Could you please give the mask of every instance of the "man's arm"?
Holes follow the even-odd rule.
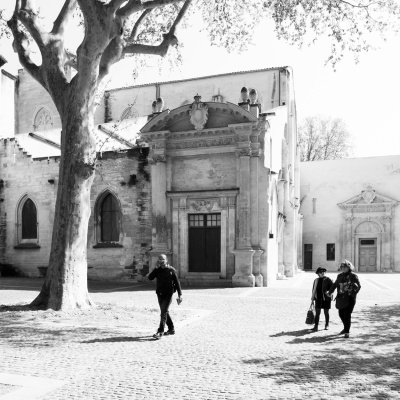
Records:
[[[178,278],[175,271],[174,270],[173,276],[174,282],[177,289],[178,295],[180,298],[182,295],[181,286]]]
[[[157,277],[158,270],[157,266],[156,268],[154,268],[152,272],[148,275],[148,279],[151,280],[152,280]]]

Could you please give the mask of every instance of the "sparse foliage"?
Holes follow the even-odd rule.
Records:
[[[300,157],[301,161],[310,161],[331,160],[345,158],[350,156],[352,149],[351,136],[346,127],[344,122],[339,118],[332,118],[319,116],[307,117],[299,128],[298,133],[299,137]]]
[[[355,3],[342,0],[213,0],[64,0],[63,5],[51,29],[45,29],[34,0],[14,0],[15,7],[11,17],[5,25],[4,11],[0,9],[0,38],[12,34],[14,48],[23,67],[49,92],[60,115],[62,124],[60,169],[56,208],[49,267],[43,289],[34,304],[56,309],[85,307],[91,304],[87,291],[87,233],[90,210],[90,192],[96,164],[96,141],[94,135],[93,114],[99,90],[109,72],[111,66],[126,57],[131,57],[137,62],[149,55],[165,56],[171,48],[178,48],[177,29],[191,14],[202,17],[206,31],[212,44],[231,50],[244,50],[250,42],[256,25],[264,21],[274,24],[278,37],[300,45],[323,35],[331,37],[330,61],[334,65],[348,49],[356,54],[371,47],[368,34],[372,32],[384,33],[387,29],[395,27],[399,14],[399,8],[395,0],[359,0]],[[74,29],[81,29],[82,41],[76,50],[65,48],[65,39],[71,27],[70,20],[76,18],[80,21]],[[73,67],[77,71],[70,79],[65,69]],[[41,62],[36,62],[32,55],[35,49],[41,56]]]

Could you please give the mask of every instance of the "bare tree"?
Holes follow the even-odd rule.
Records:
[[[301,161],[310,161],[329,160],[345,158],[350,156],[352,151],[352,141],[351,136],[346,127],[344,122],[339,118],[334,118],[319,116],[307,117],[300,126],[298,131],[299,139],[300,155]]]
[[[11,18],[7,23],[14,39],[13,45],[22,65],[50,94],[60,115],[62,124],[59,181],[49,266],[43,287],[33,304],[57,310],[78,307],[89,307],[92,303],[87,292],[87,234],[90,211],[90,191],[93,180],[96,157],[93,116],[97,91],[112,65],[127,56],[153,55],[164,56],[172,46],[177,44],[176,29],[190,11],[202,16],[205,28],[212,43],[230,49],[243,49],[250,43],[255,27],[262,19],[271,21],[275,24],[278,35],[290,41],[301,44],[309,37],[317,37],[325,32],[332,40],[331,59],[333,64],[347,48],[355,53],[370,48],[365,39],[371,31],[385,32],[399,15],[397,3],[393,0],[371,0],[354,4],[347,1],[273,0],[216,0],[212,1],[192,0],[66,0],[50,31],[46,31],[33,0],[15,0],[15,8]],[[66,50],[64,43],[69,20],[78,9],[81,14],[84,27],[83,39],[75,54]],[[42,60],[40,66],[34,62],[32,56],[32,44],[37,44]],[[4,14],[0,11],[0,37],[5,35]],[[76,73],[71,80],[65,72],[68,65],[76,68]]]

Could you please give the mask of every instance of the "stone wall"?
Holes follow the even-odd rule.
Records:
[[[125,277],[136,279],[146,274],[148,270],[148,260],[147,253],[150,249],[151,233],[149,170],[147,164],[145,150],[134,149],[124,153],[104,153],[98,163],[91,196],[92,206],[92,214],[89,224],[88,253],[89,279],[104,279]],[[0,177],[3,187],[0,191],[0,263],[18,274],[26,276],[41,276],[45,271],[49,259],[58,179],[59,159],[55,157],[39,159],[33,159],[24,152],[14,140],[0,140],[0,158],[1,166]],[[121,248],[94,248],[94,207],[96,199],[107,188],[115,194],[121,205]],[[20,201],[27,194],[34,202],[37,208],[38,232],[37,248],[14,248],[18,244],[17,225],[17,208]]]
[[[52,129],[61,128],[61,121],[57,110],[48,92],[35,80],[31,76],[27,71],[20,69],[19,71],[19,78],[17,103],[18,115],[18,126],[17,133],[34,132],[34,123],[35,117],[39,110],[43,107],[49,112],[52,118],[53,124]]]
[[[116,278],[139,279],[146,275],[149,269],[148,253],[151,247],[150,178],[145,149],[140,151],[135,149],[121,155],[113,152],[103,153],[101,161],[98,165],[92,189],[91,198],[92,214],[89,222],[88,257],[89,279],[112,279]],[[121,247],[96,247],[95,216],[95,207],[97,198],[106,190],[114,194],[120,202],[121,210],[121,220],[120,243]]]
[[[14,136],[15,124],[15,96],[16,78],[9,74],[5,70],[1,69],[0,74],[0,138],[10,138]]]
[[[41,272],[40,268],[46,267],[48,263],[51,242],[52,224],[53,223],[57,184],[51,184],[47,180],[56,179],[59,167],[58,158],[49,158],[32,160],[18,145],[15,139],[5,140],[0,141],[0,154],[1,166],[0,177],[4,182],[2,208],[5,214],[3,222],[7,228],[7,238],[3,264],[11,265],[16,272],[29,276],[40,276]],[[17,207],[20,201],[25,195],[29,196],[35,204],[37,208],[38,236],[37,244],[41,247],[29,249],[19,249],[13,248],[18,245],[17,230],[21,228],[17,226]]]
[[[225,154],[215,154],[180,157],[174,157],[172,165],[172,186],[171,190],[175,191],[194,190],[210,190],[228,188],[233,188],[237,187],[236,168],[237,158],[234,153],[229,153]]]
[[[108,99],[108,110],[103,112],[105,105],[100,106],[96,113],[96,121],[100,121],[104,113],[114,120],[118,120],[125,109],[131,104],[140,115],[150,115],[152,111],[152,102],[159,96],[163,98],[165,103],[164,109],[175,109],[185,102],[190,104],[197,93],[202,96],[202,101],[206,102],[213,101],[213,96],[220,94],[224,102],[228,101],[236,104],[241,101],[240,96],[240,91],[243,86],[253,88],[258,91],[261,108],[264,112],[287,103],[287,78],[284,70],[274,69],[264,70],[221,75],[154,84],[135,86],[111,90],[107,91]]]

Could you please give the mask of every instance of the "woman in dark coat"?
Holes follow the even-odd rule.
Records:
[[[329,277],[325,276],[326,270],[327,269],[319,267],[316,271],[318,278],[315,279],[313,286],[312,295],[311,300],[315,307],[316,312],[315,319],[315,324],[312,331],[318,331],[318,326],[320,317],[321,309],[325,310],[324,311],[325,319],[325,330],[329,329],[329,311],[331,307],[331,297],[327,296],[327,292],[332,288],[333,282]]]
[[[335,282],[330,289],[328,295],[331,296],[335,289],[337,289],[336,306],[339,312],[339,315],[345,328],[339,333],[344,335],[345,338],[349,338],[350,334],[351,321],[351,317],[356,301],[357,293],[360,291],[361,287],[359,279],[357,275],[353,273],[354,267],[352,263],[346,260],[344,260],[339,267],[341,271]]]

